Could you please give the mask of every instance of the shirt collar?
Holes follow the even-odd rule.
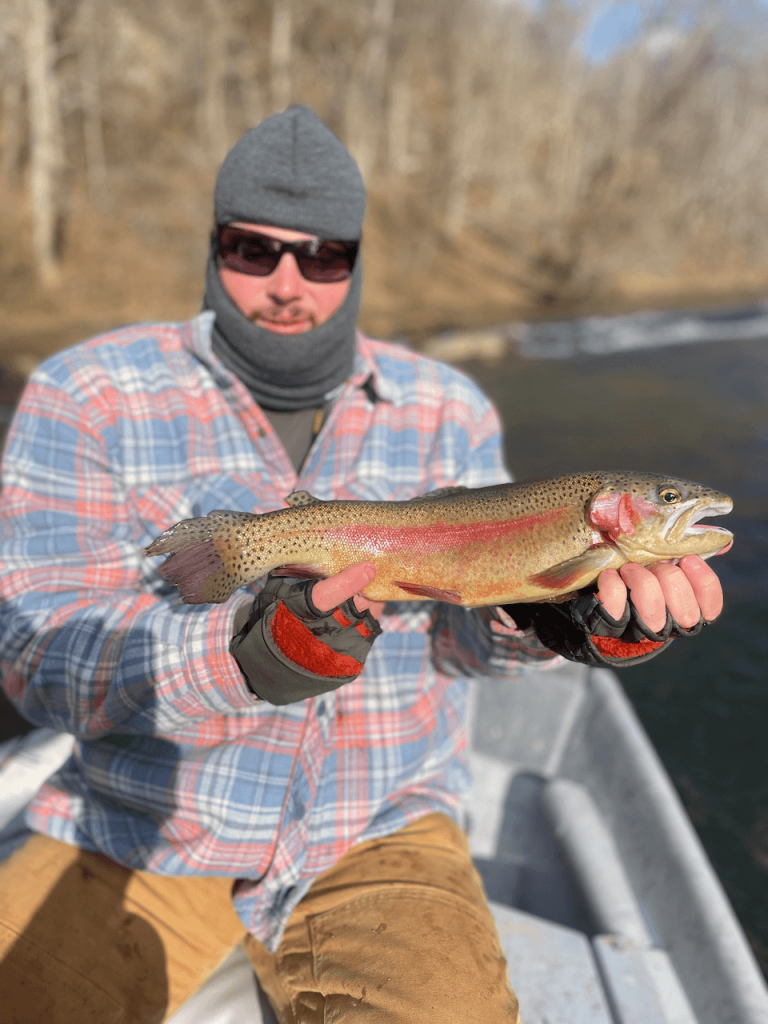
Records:
[[[363,388],[368,392],[373,392],[379,400],[383,400],[398,405],[399,390],[394,382],[388,379],[382,372],[375,354],[372,341],[358,330],[354,372],[349,382],[352,386]]]
[[[184,324],[182,330],[184,346],[194,354],[199,360],[211,373],[217,385],[223,388],[228,388],[232,386],[236,378],[215,355],[212,349],[211,333],[215,319],[215,313],[210,310],[205,310]]]

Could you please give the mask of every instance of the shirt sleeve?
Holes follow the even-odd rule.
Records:
[[[29,721],[89,739],[110,732],[156,734],[188,728],[192,721],[255,705],[229,649],[236,603],[193,607],[183,605],[141,551],[143,528],[126,494],[120,462],[120,447],[109,416],[107,394],[99,404],[80,402],[41,369],[26,388],[10,431],[3,464],[3,490],[0,499],[0,676],[9,698]]]
[[[433,660],[438,671],[450,675],[509,677],[525,667],[554,667],[563,664],[563,659],[542,644],[532,629],[520,630],[504,609],[492,606],[470,609],[446,603],[438,603],[431,630]],[[468,449],[463,470],[455,484],[470,487],[483,487],[511,481],[511,477],[504,463],[501,430],[498,412],[486,398],[480,406],[472,435],[476,441]]]

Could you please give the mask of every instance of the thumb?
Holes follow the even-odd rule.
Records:
[[[312,590],[312,601],[319,610],[324,612],[329,611],[363,590],[374,578],[376,574],[376,569],[372,562],[361,562],[349,567],[338,574],[316,583]]]

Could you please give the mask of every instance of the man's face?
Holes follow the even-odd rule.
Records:
[[[265,278],[242,273],[220,264],[218,270],[223,287],[242,314],[258,325],[277,334],[291,335],[304,332],[327,321],[345,300],[350,284],[350,279],[331,283],[317,283],[306,280],[300,272],[293,253],[284,253],[273,273]],[[252,223],[234,222],[235,226],[245,228],[285,242],[308,241],[316,236],[288,229]]]

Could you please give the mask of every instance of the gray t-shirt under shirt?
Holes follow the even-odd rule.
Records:
[[[290,458],[295,470],[299,473],[322,423],[325,413],[325,409],[309,408],[296,411],[282,411],[263,409],[265,415],[276,432]]]

